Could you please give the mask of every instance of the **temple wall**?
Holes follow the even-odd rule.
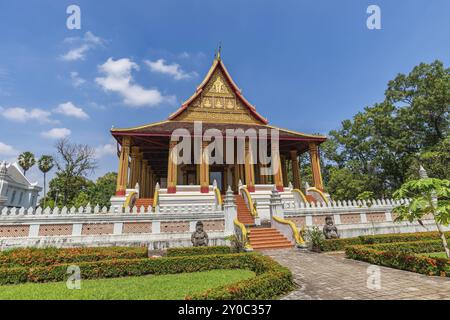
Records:
[[[225,219],[223,211],[209,211],[198,208],[196,213],[155,213],[137,213],[137,209],[127,213],[111,213],[106,210],[93,213],[91,209],[81,208],[77,210],[42,210],[8,209],[4,208],[0,215],[0,250],[15,247],[49,247],[108,246],[147,246],[151,249],[163,249],[168,247],[191,246],[191,235],[195,230],[196,223],[201,220],[204,225],[204,230],[208,233],[211,245],[225,245],[225,237],[227,233],[225,229]]]
[[[395,222],[396,215],[392,211],[394,207],[400,203],[399,201],[387,200],[373,200],[374,204],[369,206],[365,203],[353,201],[343,202],[333,202],[328,204],[308,205],[303,204],[300,206],[292,202],[288,202],[284,203],[283,208],[284,218],[293,221],[300,230],[307,227],[316,226],[323,228],[326,216],[332,216],[335,224],[342,238],[356,237],[362,235],[368,235],[394,233],[423,232],[437,230],[435,223],[432,216],[425,217],[423,220],[423,226],[416,222]],[[443,227],[446,230],[450,230],[450,228]]]

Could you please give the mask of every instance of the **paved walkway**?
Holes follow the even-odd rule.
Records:
[[[385,300],[398,299],[443,299],[450,300],[450,278],[432,277],[405,271],[384,267],[372,266],[368,263],[346,259],[343,253],[324,253],[320,254],[294,249],[285,249],[281,250],[267,250],[263,252],[291,270],[294,275],[294,280],[299,288],[282,298],[290,300],[300,300],[359,299],[381,299]],[[372,271],[379,269],[379,277],[373,275]]]

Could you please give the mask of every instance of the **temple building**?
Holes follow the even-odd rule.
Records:
[[[4,207],[15,208],[26,207],[24,208],[36,207],[37,200],[39,193],[42,189],[36,182],[30,182],[25,176],[17,163],[12,163],[0,162],[0,210]]]
[[[319,159],[319,145],[326,140],[325,136],[306,134],[272,126],[243,95],[224,65],[219,53],[215,57],[212,65],[205,77],[192,95],[167,120],[124,129],[112,128],[111,133],[120,146],[116,197],[112,198],[113,203],[124,203],[131,192],[136,192],[138,204],[152,205],[156,190],[161,198],[163,194],[167,202],[171,198],[180,200],[180,194],[187,192],[192,196],[214,194],[215,187],[223,194],[229,187],[237,194],[240,188],[244,188],[251,194],[266,193],[275,188],[281,193],[289,193],[293,190],[300,192],[303,199],[310,197],[323,197],[323,185]],[[306,152],[310,155],[313,180],[311,191],[319,194],[309,195],[300,176],[299,155]],[[182,163],[173,158],[185,156],[173,151],[179,142],[190,135],[193,139],[200,138],[198,148],[194,148],[195,142],[191,143],[190,162]],[[257,133],[266,131],[268,135],[267,144],[258,143],[256,149],[251,146],[250,137],[237,135],[230,137],[227,132],[247,131],[252,128]],[[259,162],[262,150],[279,164],[271,174],[261,174],[261,170],[270,164]],[[205,139],[212,129],[215,135],[222,134],[225,142],[213,152],[208,147],[213,139]],[[186,136],[181,139],[170,139],[176,129],[181,129]],[[277,149],[273,148],[271,139],[274,131],[278,132]],[[231,154],[226,154],[229,150],[224,147],[231,138],[234,145]],[[226,161],[211,161],[211,155],[217,156],[218,151]],[[288,181],[288,166],[292,173],[292,181]]]

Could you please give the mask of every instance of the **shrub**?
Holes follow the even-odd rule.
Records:
[[[246,254],[251,256],[254,264],[250,269],[258,275],[254,278],[208,290],[202,293],[186,297],[191,300],[229,300],[233,299],[242,300],[272,299],[293,289],[293,285],[292,274],[289,269],[282,266],[270,258],[254,254]]]
[[[382,243],[405,242],[417,241],[432,240],[436,240],[440,238],[438,232],[420,232],[418,233],[407,233],[391,234],[373,235],[361,236],[353,238],[335,239],[326,240],[322,242],[321,247],[322,251],[338,251],[345,250],[346,246],[353,245],[373,244]],[[446,232],[447,237],[450,236],[450,232]]]
[[[428,240],[424,241],[403,242],[389,243],[380,243],[372,245],[365,245],[365,246],[376,250],[383,251],[397,251],[397,252],[414,254],[423,253],[439,252],[443,251],[442,242],[439,240]]]
[[[31,267],[46,266],[67,263],[72,263],[89,262],[116,259],[134,259],[147,257],[147,247],[94,247],[92,248],[68,248],[64,249],[56,248],[26,248],[14,249],[0,252],[0,268],[7,267]]]
[[[306,229],[305,236],[306,240],[310,242],[312,246],[312,250],[315,251],[321,251],[322,245],[324,243],[325,239],[323,232],[317,226],[313,226],[313,227]]]
[[[389,250],[382,250],[384,245],[363,246],[365,245],[348,246],[345,250],[347,258],[363,261],[370,263],[419,273],[428,275],[445,276],[450,276],[450,259],[434,258],[416,255],[412,252],[421,251],[420,247],[420,243],[412,245],[409,244],[403,247],[406,250],[412,250],[409,252],[394,249],[395,245],[390,246]],[[384,249],[387,249],[385,244]]]
[[[203,247],[188,247],[168,248],[167,251],[167,257],[183,256],[200,255],[223,254],[228,254],[232,253],[232,248],[227,246],[212,246],[210,247],[207,246]]]

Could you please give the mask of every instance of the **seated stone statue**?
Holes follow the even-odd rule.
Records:
[[[203,230],[203,223],[200,221],[199,220],[196,224],[196,231],[192,233],[191,240],[193,246],[207,246],[208,244],[208,237],[207,233]]]
[[[337,228],[334,224],[333,218],[331,216],[327,216],[325,219],[325,225],[323,228],[323,232],[326,239],[335,239],[339,238],[339,234]]]

